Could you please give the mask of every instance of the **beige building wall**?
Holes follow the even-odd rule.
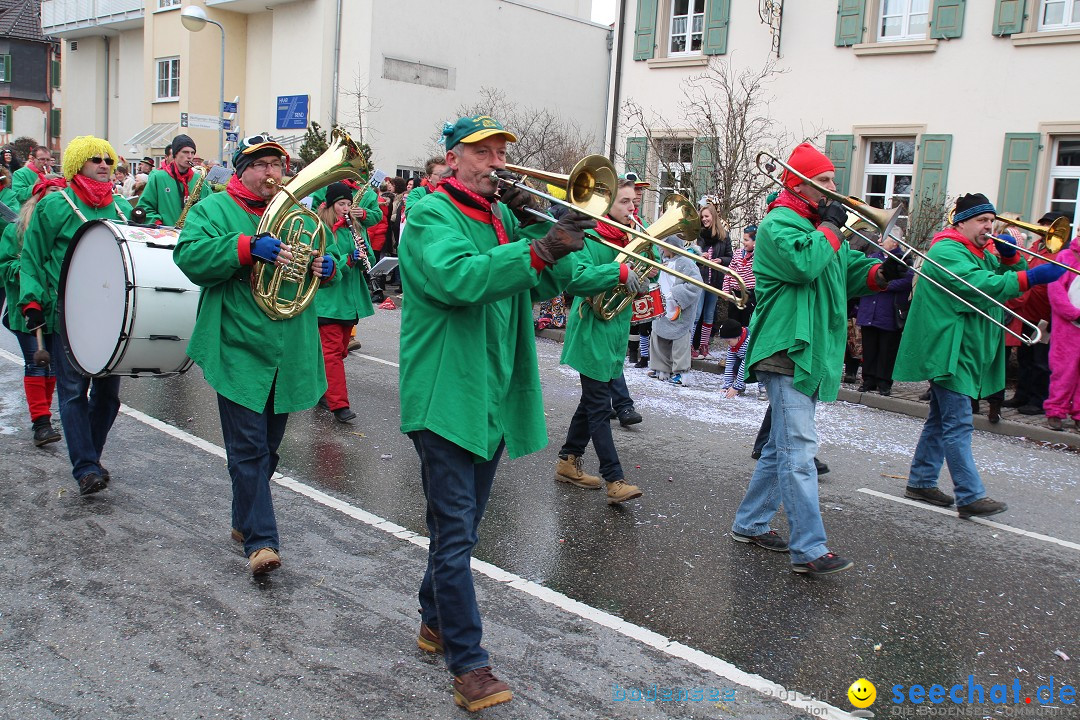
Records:
[[[61,61],[61,85],[64,92],[64,102],[62,106],[61,146],[65,146],[73,137],[89,134],[100,136],[107,136],[105,99],[106,76],[106,47],[103,37],[82,37],[75,40],[78,49],[71,51],[72,40],[62,40]],[[133,96],[140,91],[135,87]]]
[[[142,130],[149,122],[148,106],[145,102],[144,87],[143,34],[141,28],[122,32],[110,41],[111,45],[109,107],[109,121],[108,136],[119,154],[125,157],[142,157],[142,153],[129,153],[122,143]],[[72,91],[87,92],[80,88],[68,86],[65,82],[64,87],[70,91],[64,96],[66,101]],[[65,125],[69,120],[71,111],[64,111]],[[66,135],[66,126],[63,130]]]

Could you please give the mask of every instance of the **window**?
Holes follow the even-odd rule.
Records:
[[[165,58],[156,60],[157,73],[156,100],[179,100],[180,68],[180,58]]]
[[[1075,28],[1080,28],[1080,0],[1042,0],[1042,5],[1039,16],[1039,30],[1055,30]]]
[[[681,55],[701,52],[702,48],[705,6],[705,0],[671,0],[669,55]]]
[[[12,133],[12,105],[8,104],[0,104],[0,131],[8,133]]]
[[[181,4],[181,0],[158,0],[158,9],[166,9],[174,7],[179,7]]]
[[[1050,210],[1064,212],[1070,216],[1075,227],[1080,219],[1080,149],[1080,136],[1060,138],[1054,144],[1053,164],[1050,169]]]
[[[692,139],[674,139],[660,142],[658,147],[659,165],[658,169],[659,189],[662,197],[672,192],[676,192],[694,198],[693,185],[693,155],[694,143]]]
[[[882,0],[878,33],[878,41],[896,41],[922,39],[926,39],[929,19],[929,0]]]
[[[897,138],[895,139],[874,139],[869,141],[868,145],[863,193],[864,200],[871,206],[884,209],[902,205],[906,208],[901,217],[905,217],[911,202],[912,182],[914,174],[915,138]]]
[[[12,72],[12,59],[10,54],[0,55],[0,82],[11,82]]]

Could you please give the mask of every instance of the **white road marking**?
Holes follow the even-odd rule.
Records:
[[[364,354],[356,353],[352,353],[354,356],[370,360],[379,363],[394,367],[399,367],[401,366],[397,363],[372,356]]]
[[[996,529],[1055,544],[1075,550],[1080,550],[1080,544],[1046,535],[1014,527],[983,518],[974,517],[967,519],[972,522],[988,526]],[[954,509],[933,506],[923,502],[884,493],[869,488],[859,488],[859,492],[924,510],[937,513],[956,518],[958,512]]]

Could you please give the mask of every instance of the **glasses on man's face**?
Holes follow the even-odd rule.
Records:
[[[279,171],[283,169],[283,163],[279,161],[267,162],[259,161],[251,163],[250,167],[262,172],[273,170]]]
[[[111,167],[114,163],[114,159],[111,157],[105,157],[95,156],[88,159],[92,164],[99,164],[103,163]]]

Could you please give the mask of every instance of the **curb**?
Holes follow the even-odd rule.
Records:
[[[1056,431],[1049,428],[1002,419],[997,424],[991,424],[984,415],[978,415],[973,418],[974,429],[1001,435],[1026,439],[1054,446],[1063,446],[1080,450],[1080,433],[1069,431]],[[929,406],[925,403],[894,397],[887,397],[874,393],[861,393],[841,387],[838,393],[838,400],[867,407],[925,419],[929,411]],[[691,369],[716,374],[723,374],[722,363],[711,361],[691,360]],[[563,343],[566,330],[558,329],[546,329],[537,332],[537,336]]]

